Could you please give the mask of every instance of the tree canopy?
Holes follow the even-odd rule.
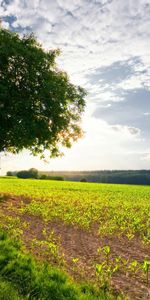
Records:
[[[85,90],[79,86],[76,86],[71,83],[66,73],[58,69],[55,61],[58,54],[59,56],[59,50],[54,50],[46,51],[37,41],[33,34],[21,37],[17,34],[7,30],[0,28],[0,151],[9,151],[16,153],[25,148],[29,149],[34,155],[39,154],[42,156],[44,150],[49,150],[51,158],[60,155],[62,146],[70,147],[73,141],[77,140],[82,134],[82,130],[80,124],[81,115],[84,110],[85,104]]]
[[[38,170],[34,168],[32,168],[28,170],[22,170],[18,172],[16,173],[18,174],[16,174],[18,178],[25,178],[23,179],[28,178],[32,178],[37,179],[39,177]]]

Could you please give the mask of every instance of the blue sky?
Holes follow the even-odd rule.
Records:
[[[150,126],[150,57],[149,53],[150,45],[150,0],[71,0],[4,0],[0,2],[0,15],[4,27],[22,33],[34,32],[44,48],[60,48],[62,53],[58,61],[59,66],[67,71],[73,83],[82,85],[88,92],[86,109],[82,119],[82,126],[85,133],[83,139],[78,141],[70,150],[65,150],[65,157],[51,160],[46,164],[38,159],[33,157],[26,151],[16,156],[2,156],[2,165],[3,173],[7,170],[34,167],[45,170],[66,170],[131,169],[150,168],[150,136],[149,132]]]

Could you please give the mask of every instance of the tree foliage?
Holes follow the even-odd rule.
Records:
[[[81,177],[80,182],[87,182],[87,179],[86,178],[82,178]]]
[[[51,176],[63,176],[65,181],[83,181],[84,178],[88,182],[108,183],[127,184],[146,185],[150,185],[150,170],[98,170],[96,171],[49,171],[41,172],[41,174],[45,173],[46,175]]]
[[[39,175],[39,179],[46,180],[51,180],[64,181],[64,177],[62,176],[49,176],[45,174],[41,174],[43,175]]]
[[[6,175],[9,176],[13,176],[13,173],[10,171],[8,171]]]
[[[77,140],[82,134],[82,130],[80,126],[80,118],[85,106],[84,98],[86,93],[81,87],[73,85],[69,80],[67,74],[57,68],[55,60],[60,50],[52,50],[48,51],[44,50],[33,35],[25,36],[21,37],[17,34],[1,28],[0,31],[0,129],[0,151],[9,151],[16,153],[25,148],[29,149],[34,154],[42,154],[44,150],[49,150],[51,157],[60,155],[62,146],[70,147],[73,141]]]
[[[28,170],[22,170],[18,172],[16,173],[18,174],[16,174],[18,178],[24,178],[24,179],[28,178],[32,178],[37,179],[38,177],[38,170],[34,168],[32,168]]]

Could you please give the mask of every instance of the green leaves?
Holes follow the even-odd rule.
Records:
[[[109,246],[105,246],[104,245],[103,250],[106,256],[108,256],[110,253],[110,247]]]
[[[37,41],[33,34],[21,38],[16,34],[4,29],[0,29],[0,118],[0,125],[1,129],[0,136],[0,151],[8,151],[16,153],[27,147],[34,155],[40,154],[42,157],[45,150],[49,150],[50,156],[54,157],[61,154],[60,150],[61,146],[70,147],[73,141],[77,140],[83,134],[80,125],[80,118],[85,106],[84,98],[86,93],[82,88],[71,84],[66,73],[58,70],[54,59],[60,54],[60,49],[52,50],[46,52]]]
[[[149,273],[150,265],[150,261],[146,260],[145,259],[142,265],[142,269],[146,275],[146,280],[148,286],[149,283]]]
[[[21,233],[31,224],[21,223],[22,216],[32,216],[33,223],[39,218],[43,222],[42,240],[33,239],[36,235],[36,229],[31,238],[33,242],[31,245],[33,250],[38,249],[44,254],[49,255],[60,266],[64,266],[65,257],[62,256],[61,247],[59,243],[53,236],[53,232],[49,232],[46,225],[50,222],[58,223],[58,235],[60,226],[63,223],[62,232],[64,232],[64,228],[71,228],[72,235],[72,227],[81,237],[81,244],[87,253],[86,255],[78,252],[70,256],[71,262],[70,266],[75,274],[77,273],[84,277],[89,271],[88,260],[85,260],[89,252],[88,249],[91,249],[92,257],[90,264],[92,263],[91,275],[93,270],[95,270],[98,286],[106,289],[111,283],[113,278],[121,276],[125,281],[127,276],[127,281],[130,285],[130,278],[133,278],[133,286],[137,286],[136,280],[140,282],[145,286],[149,284],[149,261],[147,245],[141,245],[141,242],[145,242],[143,235],[147,238],[147,243],[149,236],[149,214],[150,208],[149,203],[150,187],[139,186],[130,186],[87,183],[84,184],[75,182],[62,182],[47,180],[20,180],[12,177],[12,179],[7,177],[0,180],[0,188],[3,198],[9,199],[8,194],[17,195],[22,197],[11,205],[12,200],[7,202],[4,211],[0,216],[0,227],[6,228],[11,236],[16,236],[23,240],[25,236]],[[94,243],[89,243],[88,235],[94,234]],[[98,236],[98,227],[103,228],[103,232]],[[18,220],[13,217],[14,213],[19,216]],[[80,235],[81,231],[85,234],[85,239]],[[131,240],[133,233],[136,236]],[[75,240],[80,243],[80,238]],[[109,235],[114,233],[114,237]],[[142,249],[142,253],[140,255],[140,249]],[[135,248],[138,250],[136,254]]]
[[[146,273],[150,267],[150,261],[145,260],[142,266],[144,272]]]

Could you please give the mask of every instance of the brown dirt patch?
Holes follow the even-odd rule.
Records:
[[[20,213],[20,208],[29,204],[31,200],[24,197],[10,197],[9,195],[5,198],[9,199],[0,204],[0,211],[7,215],[20,218],[22,224],[25,223],[29,225],[25,228],[23,228],[23,234],[22,238],[24,243],[29,251],[33,252],[38,259],[47,260],[57,265],[58,265],[58,260],[52,259],[50,254],[44,252],[38,245],[33,248],[32,245],[33,240],[44,241],[47,234],[53,231],[56,239],[60,247],[60,255],[64,254],[66,263],[62,266],[78,281],[83,281],[88,280],[95,281],[95,269],[94,264],[102,262],[102,257],[97,253],[97,249],[106,245],[109,245],[111,249],[111,259],[113,260],[115,257],[120,256],[124,259],[136,260],[141,263],[146,256],[150,258],[150,251],[149,247],[142,244],[138,237],[136,237],[129,241],[126,236],[122,237],[112,236],[102,237],[98,235],[98,226],[93,224],[93,228],[89,231],[80,228],[74,225],[66,224],[59,220],[56,220],[45,223],[41,217],[32,215],[25,213],[24,214]],[[133,300],[143,300],[150,299],[150,290],[146,283],[146,280],[142,277],[140,273],[133,275],[121,270],[117,273],[115,273],[112,279],[112,284],[113,288],[126,294]],[[74,265],[73,261],[74,258],[78,258],[78,262]],[[42,230],[46,230],[46,235],[44,235]]]

